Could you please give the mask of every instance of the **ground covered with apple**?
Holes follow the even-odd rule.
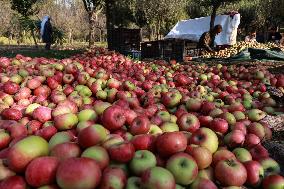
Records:
[[[24,189],[28,188],[49,189],[140,189],[214,189],[221,188],[228,189],[249,188],[284,189],[284,179],[281,175],[281,165],[283,160],[273,153],[276,148],[281,153],[283,143],[271,150],[266,148],[273,139],[273,132],[284,130],[282,121],[275,126],[264,119],[277,117],[283,120],[283,96],[275,95],[275,91],[282,95],[284,91],[284,76],[281,72],[273,73],[263,66],[189,64],[169,63],[162,61],[143,62],[132,60],[122,55],[100,48],[96,48],[74,56],[60,60],[51,58],[34,58],[18,55],[12,58],[0,57],[0,189]]]

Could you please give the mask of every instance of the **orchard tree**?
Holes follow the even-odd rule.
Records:
[[[89,19],[89,28],[90,26],[89,33],[89,46],[93,46],[95,42],[95,38],[97,25],[98,21],[98,16],[104,9],[105,4],[105,0],[83,0],[84,6],[86,11],[87,11]]]
[[[35,31],[37,27],[37,21],[30,18],[31,16],[35,15],[38,11],[35,5],[39,0],[11,0],[11,8],[19,13],[22,17],[21,19],[20,17],[20,22],[24,30],[28,30],[31,32],[36,48],[38,48],[37,42],[35,34]]]
[[[159,39],[162,33],[161,32],[167,25],[167,23],[171,22],[175,23],[179,20],[184,16],[185,10],[187,4],[187,0],[137,0],[137,10],[141,16],[142,14],[146,21],[146,22],[150,27],[152,35],[153,34],[155,34],[157,39]],[[168,27],[172,27],[170,26],[168,25]]]
[[[213,29],[214,27],[215,20],[217,13],[217,11],[220,7],[229,3],[235,3],[241,1],[239,0],[201,0],[199,1],[201,6],[210,7],[212,8],[211,17],[210,25],[210,29]]]

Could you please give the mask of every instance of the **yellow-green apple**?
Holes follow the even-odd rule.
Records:
[[[262,184],[263,189],[282,189],[284,186],[284,178],[282,176],[278,175],[271,175],[269,176],[264,178]]]
[[[255,122],[259,121],[265,117],[266,115],[266,113],[258,109],[252,109],[250,110],[249,110],[247,114],[250,121],[254,121]]]
[[[158,135],[163,133],[163,132],[160,128],[160,127],[154,124],[150,124],[150,128],[148,133],[152,135]]]
[[[124,124],[126,120],[125,116],[124,115],[124,110],[120,107],[116,105],[114,105],[112,106],[107,108],[103,113],[102,118],[102,122],[105,128],[109,130],[110,131],[114,131],[120,129]]]
[[[130,130],[129,128],[131,134],[133,135],[146,134],[149,132],[150,128],[150,123],[149,119],[145,116],[139,116],[135,118],[132,122],[130,126]]]
[[[100,146],[93,146],[86,149],[85,149],[81,155],[81,157],[85,157],[94,159],[97,163],[101,169],[102,170],[104,170],[109,164],[109,156],[106,149]]]
[[[164,93],[162,96],[162,101],[165,106],[169,108],[172,108],[177,106],[180,102],[182,98],[182,96],[179,91],[171,91]]]
[[[129,166],[130,169],[133,174],[137,176],[141,176],[143,172],[144,172],[148,169],[156,166],[157,163],[155,155],[150,151],[146,150],[140,150],[136,151],[134,156],[132,160],[130,161]]]
[[[202,104],[202,103],[201,99],[197,98],[190,98],[186,103],[186,107],[188,111],[198,112],[201,108]]]
[[[117,189],[124,189],[126,185],[127,181],[127,177],[123,169],[119,168],[115,168],[107,167],[103,172],[101,181],[100,185],[100,189],[110,189],[108,188]]]
[[[81,150],[78,144],[69,142],[65,142],[65,143],[58,144],[51,149],[50,152],[50,156],[52,156],[56,157],[60,160],[62,161],[63,160],[74,157],[79,157],[81,154]]]
[[[280,172],[280,166],[274,159],[270,158],[266,158],[259,160],[259,161],[262,166],[263,167],[265,176],[267,176],[275,174],[279,174]]]
[[[96,162],[96,161],[90,158],[69,158],[60,163],[57,170],[56,175],[56,180],[59,187],[63,189],[75,188],[78,189],[91,189],[96,188],[99,184],[101,180],[101,176],[102,174],[100,168]]]
[[[141,177],[142,188],[153,189],[175,189],[175,181],[174,177],[171,172],[164,168],[160,167],[153,167],[144,172]]]
[[[181,152],[173,155],[167,160],[166,167],[173,175],[177,184],[186,185],[188,185],[192,183],[196,178],[198,174],[198,166],[196,162],[193,157],[185,153]]]
[[[250,186],[257,187],[261,184],[262,180],[264,177],[264,170],[260,163],[256,161],[250,160],[252,161],[247,161],[243,163],[247,171],[247,177],[246,184]]]
[[[223,110],[219,108],[215,108],[217,109],[214,109],[209,112],[209,116],[212,116],[210,117],[215,118],[219,116],[223,113]]]
[[[107,102],[99,101],[95,101],[94,104],[94,110],[96,111],[97,115],[101,115],[105,110],[106,109],[111,106],[111,104]]]
[[[187,151],[188,154],[192,156],[195,160],[200,170],[209,167],[212,162],[212,154],[207,148],[203,147],[200,147],[196,146],[198,147],[193,147],[191,150]]]
[[[242,163],[249,161],[253,160],[252,159],[252,157],[250,153],[247,149],[243,148],[236,148],[231,152],[233,152],[237,159]]]
[[[234,111],[233,114],[237,121],[240,121],[246,119],[246,118],[245,114],[241,111]]]
[[[96,110],[90,109],[84,109],[86,110],[82,110],[78,113],[77,117],[78,115],[78,120],[79,122],[84,121],[95,121],[97,119],[97,115],[95,111]]]
[[[107,137],[108,133],[109,134],[108,130],[103,127],[102,125],[98,124],[94,124],[82,130],[78,135],[78,142],[81,147],[86,148],[102,143]]]
[[[161,111],[157,112],[156,116],[162,120],[162,122],[169,122],[171,118],[171,114],[169,112],[165,111]]]
[[[132,143],[128,142],[122,142],[120,143],[114,144],[107,149],[111,160],[122,163],[126,163],[128,162],[134,157],[135,149]]]
[[[69,133],[65,131],[61,132],[59,132],[55,134],[50,138],[49,143],[49,149],[51,149],[58,144],[64,143],[67,142],[71,142],[73,138],[73,136]]]
[[[33,187],[39,187],[50,184],[54,183],[56,178],[56,171],[59,164],[59,160],[55,157],[50,157],[46,156],[44,157],[40,157],[33,160],[29,164],[26,169],[25,174],[25,178],[28,184]]]
[[[199,170],[198,174],[198,178],[202,178],[209,179],[209,180],[214,181],[214,169],[212,167],[208,167],[208,168],[200,170]]]
[[[225,160],[222,160],[218,162],[214,170],[215,176],[218,181],[224,186],[241,186],[246,182],[247,178],[247,173],[246,169],[243,164],[234,159],[229,159]]]
[[[204,178],[198,178],[190,185],[189,189],[217,189],[217,187],[214,183],[214,182],[208,179]]]
[[[248,132],[251,134],[254,134],[260,138],[261,140],[265,138],[265,131],[263,126],[261,126],[263,125],[257,122],[254,122],[250,124],[247,128],[248,128]]]
[[[12,139],[9,133],[4,131],[3,129],[1,132],[0,130],[0,150],[1,150],[7,147]]]
[[[163,132],[174,132],[179,131],[179,126],[175,123],[168,122],[164,122],[160,127],[160,128],[162,131]]]
[[[226,112],[222,114],[219,116],[219,117],[226,120],[227,121],[229,125],[234,125],[236,123],[236,119],[232,113]]]
[[[219,145],[217,134],[216,136],[215,132],[208,128],[202,127],[194,133],[193,134],[190,139],[190,143],[193,144],[195,144],[206,148],[212,153],[216,152],[218,148],[218,143]]]
[[[107,139],[102,143],[102,147],[106,148],[106,149],[115,144],[117,144],[122,142],[125,140],[122,138],[123,137],[117,134],[110,134],[112,135],[108,135]]]
[[[79,133],[84,129],[92,125],[94,125],[95,122],[93,121],[81,121],[80,123],[79,121],[76,127],[76,131]]]
[[[73,128],[77,125],[78,121],[78,116],[77,118],[76,114],[71,113],[67,113],[65,114],[64,114],[54,117],[54,126],[59,130],[68,130]]]
[[[197,130],[199,129],[200,125],[200,123],[198,119],[195,115],[189,113],[181,115],[178,119],[177,122],[177,123],[181,131],[187,131],[193,133]]]
[[[181,132],[166,132],[159,136],[158,137],[156,141],[156,145],[159,155],[166,157],[170,156],[178,152],[182,152],[186,149],[187,145],[187,139],[185,135]]]
[[[35,158],[48,155],[49,152],[48,145],[47,141],[42,138],[38,136],[29,136],[19,141],[14,145],[13,145],[9,151],[8,158],[8,164],[10,169],[16,172],[23,172],[28,164]]]
[[[137,177],[132,176],[134,177],[129,177],[127,181],[126,188],[127,189],[140,189],[142,184],[141,182],[141,178]]]

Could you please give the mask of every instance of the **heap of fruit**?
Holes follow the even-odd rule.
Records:
[[[271,115],[283,113],[283,108],[279,108],[266,90],[266,83],[279,88],[284,87],[284,75],[274,75],[263,69],[253,70],[243,67],[217,65],[213,67],[203,65],[186,65],[174,64],[170,65],[151,63],[135,62],[118,54],[107,55],[104,51],[96,50],[67,59],[60,60],[40,58],[30,58],[19,55],[12,59],[0,58],[0,112],[1,116],[0,125],[0,189],[26,188],[53,189],[61,188],[66,189],[124,189],[180,189],[184,188],[197,189],[238,188],[247,187],[269,189],[284,189],[284,179],[280,174],[280,166],[276,161],[270,158],[267,150],[263,147],[262,142],[271,138],[271,131],[268,125],[260,122],[267,114]]]
[[[234,45],[229,48],[226,48],[223,50],[218,51],[214,52],[209,52],[203,55],[202,54],[202,58],[228,58],[234,56],[238,54],[247,48],[267,49],[278,48],[279,48],[283,51],[284,51],[284,47],[282,45],[282,47],[274,43],[268,42],[270,43],[263,44],[265,43],[254,43],[242,41],[240,42],[238,42]]]

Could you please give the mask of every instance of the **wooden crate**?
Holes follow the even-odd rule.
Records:
[[[131,29],[121,28],[117,28],[108,31],[110,36],[109,45],[108,49],[109,48],[111,50],[115,50],[119,52],[133,50],[140,50],[141,35],[140,34],[141,30],[139,29]]]
[[[157,40],[159,41],[153,41],[145,42],[141,43],[141,55],[142,59],[156,58],[160,58],[162,53],[163,47],[163,41]]]

